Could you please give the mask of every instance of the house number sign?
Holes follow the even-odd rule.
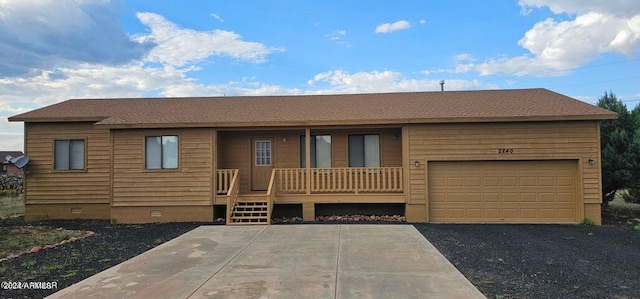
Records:
[[[499,148],[498,151],[499,154],[510,154],[514,152],[514,149],[512,148]]]

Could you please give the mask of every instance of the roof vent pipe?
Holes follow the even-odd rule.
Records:
[[[441,86],[441,91],[444,91],[444,86],[445,82],[444,80],[440,80],[439,82],[440,88]]]

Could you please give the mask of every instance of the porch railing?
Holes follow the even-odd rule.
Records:
[[[227,194],[231,185],[232,179],[237,173],[240,170],[236,169],[218,169],[216,175],[216,194],[221,195]]]
[[[230,181],[229,186],[226,194],[227,200],[226,209],[227,207],[226,216],[226,224],[231,224],[231,215],[233,210],[236,205],[239,192],[239,187],[238,172],[240,172],[236,169],[234,169]]]
[[[271,224],[271,218],[276,191],[275,187],[276,173],[277,175],[276,169],[273,169],[271,174],[267,192],[267,224]]]
[[[312,168],[309,175],[310,179],[311,193],[399,193],[403,192],[403,171],[402,167],[349,167],[347,168]],[[282,168],[276,170],[279,192],[284,193],[306,193],[307,175],[306,169],[300,168]]]
[[[275,168],[279,192],[294,193],[306,193],[306,169],[302,168]]]

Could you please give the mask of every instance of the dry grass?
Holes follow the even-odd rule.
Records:
[[[636,213],[640,213],[640,204],[632,203],[625,202],[623,199],[623,195],[625,191],[618,191],[614,199],[609,203],[609,206],[614,209],[625,211],[635,212]]]
[[[25,252],[37,246],[42,247],[55,244],[74,237],[77,238],[84,236],[85,231],[68,230],[60,228],[54,228],[43,226],[38,226],[21,225],[17,226],[6,226],[0,227],[0,258],[8,257],[13,254],[17,254]],[[23,215],[25,210],[21,195],[16,197],[4,197],[0,198],[0,218],[3,218]]]
[[[17,254],[25,252],[35,247],[43,247],[47,245],[52,245],[71,238],[78,238],[85,235],[85,231],[69,230],[60,228],[56,228],[36,226],[11,226],[9,227],[0,227],[0,258],[8,257],[13,254]]]
[[[16,197],[0,197],[0,218],[3,218],[13,216],[23,215],[25,210],[24,204],[21,195]]]
[[[629,203],[624,201],[623,198],[624,191],[620,191],[616,196],[609,204],[607,208],[603,209],[603,217],[607,217],[610,219],[619,223],[625,223],[629,225],[635,229],[635,230],[640,232],[640,204],[634,203]]]

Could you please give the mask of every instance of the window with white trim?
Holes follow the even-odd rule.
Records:
[[[349,167],[380,167],[381,164],[380,159],[380,136],[376,134],[369,134],[365,135],[349,135],[348,143],[349,151]]]
[[[147,136],[145,139],[145,169],[178,169],[178,136],[174,135],[168,135],[166,136]]]
[[[65,139],[63,140],[54,140],[54,170],[85,170],[85,139]]]
[[[310,141],[311,145],[310,149],[311,153],[311,163],[310,167],[317,168],[331,168],[332,163],[332,144],[331,135],[312,135]],[[300,139],[300,167],[304,168],[306,163],[306,145],[305,136],[303,135]]]

